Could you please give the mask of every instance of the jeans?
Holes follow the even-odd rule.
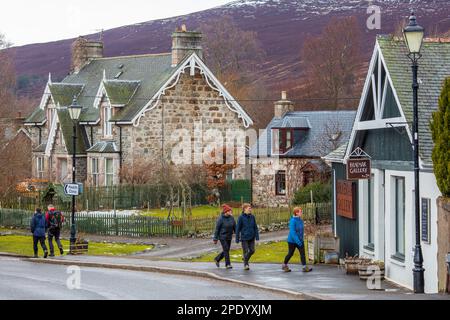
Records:
[[[227,266],[231,265],[229,252],[231,247],[231,244],[232,240],[220,240],[220,242],[222,246],[223,251],[214,259],[219,262],[224,258],[225,258],[225,260],[226,266]]]
[[[242,240],[242,245],[244,261],[244,265],[248,265],[249,261],[251,257],[255,252],[255,239],[251,239],[253,240]]]
[[[55,238],[55,241],[59,249],[62,249],[62,245],[60,239],[60,229],[56,229],[52,230],[49,230],[48,235],[49,248],[50,250],[50,255],[53,255],[54,253],[53,238]]]
[[[295,249],[298,249],[300,253],[301,262],[303,266],[306,266],[306,262],[305,251],[304,245],[300,246],[297,244],[292,243],[288,243],[288,250],[289,250],[287,255],[285,258],[284,264],[287,265],[289,261],[292,257],[295,251]]]
[[[45,237],[41,237],[33,236],[33,246],[34,254],[37,255],[38,253],[38,242],[39,242],[44,252],[47,252],[47,248],[45,244]]]

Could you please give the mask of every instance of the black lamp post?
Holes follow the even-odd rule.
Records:
[[[418,91],[419,87],[418,80],[418,61],[422,56],[420,52],[422,46],[424,34],[424,28],[417,24],[414,12],[413,11],[410,17],[408,26],[403,31],[405,41],[409,51],[408,57],[412,60],[413,84],[412,83],[413,92],[413,129],[414,151],[414,169],[415,191],[415,223],[416,241],[414,253],[414,267],[413,271],[414,291],[416,293],[424,293],[424,278],[423,257],[421,245],[420,228],[420,201],[419,178],[420,169],[419,166],[419,145],[418,122]]]
[[[73,155],[72,166],[72,183],[75,184],[76,182],[76,138],[77,140],[76,131],[77,123],[81,114],[82,106],[79,105],[75,96],[71,104],[68,108],[69,114],[72,120],[73,124],[73,152],[72,157]],[[72,209],[71,222],[70,245],[70,251],[71,253],[76,241],[76,236],[75,213],[75,197],[73,194],[72,199]]]

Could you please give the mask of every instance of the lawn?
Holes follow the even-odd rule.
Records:
[[[195,207],[192,208],[192,216],[198,218],[203,218],[218,217],[221,211],[221,208],[207,205]],[[154,209],[142,211],[142,215],[147,216],[162,218],[167,218],[169,211],[168,207],[164,209]],[[182,218],[182,208],[174,208],[174,213],[177,218]],[[234,208],[233,210],[234,214],[240,213],[240,208]]]
[[[282,241],[278,242],[269,242],[257,245],[255,254],[252,257],[250,262],[261,263],[283,263],[285,257],[287,253],[288,247],[286,241]],[[197,262],[213,262],[214,257],[215,257],[220,249],[220,244],[218,244],[217,251],[216,253],[211,253],[197,258],[191,259],[188,261]],[[237,263],[242,263],[242,249],[237,249],[230,252],[231,261]],[[297,250],[295,254],[291,260],[291,264],[295,263],[299,263],[300,257]],[[305,241],[305,253],[307,253],[307,244]]]
[[[127,255],[153,249],[153,246],[149,245],[141,245],[117,243],[89,242],[89,255],[102,256],[112,256]],[[33,247],[32,236],[12,235],[8,235],[6,236],[0,236],[0,252],[12,253],[29,256],[33,256]],[[69,246],[69,241],[65,240],[62,240],[63,247],[67,253]],[[39,255],[43,256],[42,248],[38,244],[39,251]],[[59,250],[55,249],[55,255],[59,255]],[[45,242],[48,248],[48,241]]]

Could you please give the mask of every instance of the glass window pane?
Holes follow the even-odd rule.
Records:
[[[395,186],[395,190],[396,196],[395,195],[396,223],[396,252],[405,255],[405,195],[405,183],[403,178],[396,178]]]

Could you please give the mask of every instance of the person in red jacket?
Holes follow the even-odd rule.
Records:
[[[55,241],[59,249],[61,256],[64,252],[60,239],[60,233],[64,220],[64,216],[60,211],[56,211],[54,205],[49,205],[46,214],[46,219],[48,230],[48,238],[50,253],[50,257],[54,257],[54,253],[53,238],[55,238]]]

